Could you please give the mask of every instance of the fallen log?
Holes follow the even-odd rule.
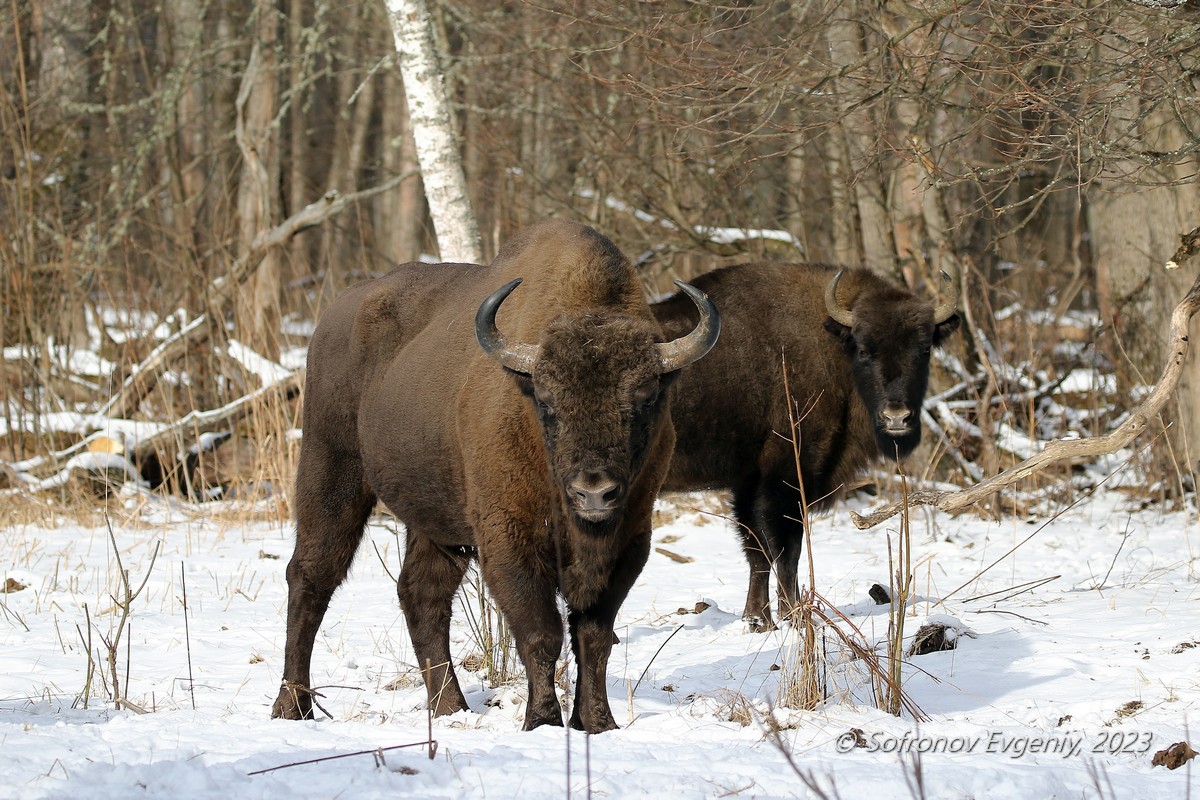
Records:
[[[285,401],[298,395],[303,385],[304,370],[297,370],[234,401],[218,408],[205,411],[194,410],[178,420],[161,426],[149,435],[118,442],[113,440],[111,431],[96,430],[74,445],[61,451],[14,464],[0,462],[0,470],[7,474],[14,491],[42,491],[63,485],[75,472],[123,474],[127,480],[141,480],[141,466],[153,460],[174,463],[185,442],[199,442],[204,435],[230,429],[264,403],[272,401]],[[38,477],[34,472],[51,465],[63,465],[48,477]],[[102,426],[105,420],[93,416]]]

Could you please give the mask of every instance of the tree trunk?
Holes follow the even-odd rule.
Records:
[[[415,176],[404,181],[396,191],[381,196],[375,204],[376,218],[374,226],[376,233],[376,246],[383,255],[394,263],[403,263],[415,260],[420,256],[425,208],[420,177]],[[384,86],[382,109],[382,171],[384,179],[417,168],[417,159],[402,80],[395,70],[390,70],[383,76]]]
[[[236,139],[244,161],[238,190],[239,256],[245,256],[252,248],[255,237],[273,226],[279,181],[278,137],[275,122],[278,104],[276,49],[278,17],[273,0],[256,0],[253,22],[255,37],[237,101]],[[281,273],[279,251],[273,248],[264,256],[255,273],[242,288],[237,308],[238,326],[250,347],[273,361],[278,361],[279,351]]]
[[[363,81],[363,73],[353,67],[348,58],[334,83],[336,90],[334,101],[336,111],[326,191],[345,193],[355,191],[361,165],[362,143],[367,128],[374,92],[374,82],[370,79]],[[319,263],[326,276],[324,291],[334,294],[346,285],[345,273],[361,266],[355,262],[359,251],[352,245],[360,239],[352,210],[348,219],[341,224],[325,231],[321,242]],[[348,54],[362,51],[362,41],[369,24],[370,5],[363,4],[354,9],[345,35]]]
[[[428,204],[443,261],[477,263],[482,259],[480,232],[470,204],[461,157],[451,120],[450,110],[434,48],[431,19],[426,0],[387,0],[388,11],[407,96],[411,123]]]
[[[1200,215],[1200,190],[1194,180],[1200,161],[1194,154],[1176,161],[1145,166],[1133,159],[1110,161],[1090,192],[1088,213],[1102,318],[1111,325],[1117,341],[1112,354],[1124,387],[1149,383],[1161,365],[1160,343],[1174,307],[1190,286],[1197,270],[1194,262],[1179,270],[1163,269],[1178,247],[1180,236],[1195,228]],[[1185,364],[1178,393],[1163,415],[1163,423],[1169,426],[1167,435],[1155,443],[1153,471],[1163,478],[1165,491],[1172,495],[1182,488],[1180,480],[1194,482],[1200,450],[1200,366],[1193,354]],[[1119,147],[1133,144],[1142,151],[1164,153],[1180,150],[1189,139],[1171,105],[1151,95],[1131,93],[1114,104],[1106,136]]]
[[[880,129],[869,108],[858,107],[861,92],[850,77],[844,76],[835,80],[841,114],[839,126],[845,141],[848,173],[858,218],[862,261],[873,270],[889,277],[897,276],[895,251],[888,211],[887,193],[881,172],[875,158]],[[858,20],[861,10],[856,2],[842,5],[843,18],[831,21],[828,34],[831,59],[835,68],[859,61],[864,52]]]
[[[304,107],[305,96],[311,94],[311,88],[301,88],[305,80],[305,0],[288,0],[288,11],[286,24],[288,57],[290,61],[289,78],[291,96],[288,109],[287,204],[286,214],[295,214],[309,202],[311,193],[306,171],[310,156],[306,127],[308,122]],[[313,268],[311,256],[312,246],[307,237],[297,236],[290,241],[287,248],[288,280],[309,274]]]

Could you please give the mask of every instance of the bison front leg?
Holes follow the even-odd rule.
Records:
[[[484,556],[482,566],[487,585],[508,625],[527,676],[528,692],[524,730],[531,730],[542,725],[563,726],[562,711],[555,689],[554,676],[563,641],[562,618],[556,599],[556,582],[540,571],[539,562],[528,562],[515,556],[516,551],[513,547],[502,561],[500,553],[494,552],[490,561]]]
[[[572,608],[568,617],[573,651],[578,667],[574,700],[570,722],[573,728],[593,734],[618,728],[611,711],[607,691],[607,666],[614,640],[614,624],[619,609],[648,558],[650,536],[648,532],[617,557],[607,586],[592,605],[584,609]],[[571,593],[568,587],[568,603]]]
[[[611,711],[607,693],[607,665],[612,649],[615,613],[593,608],[585,612],[570,611],[570,625],[573,651],[578,669],[574,700],[570,722],[571,727],[593,734],[618,728]]]
[[[309,719],[313,716],[313,690],[310,676],[311,660],[315,639],[333,593],[345,578],[362,537],[363,529],[376,499],[361,481],[361,466],[356,458],[338,458],[330,451],[322,450],[315,435],[305,441],[297,476],[297,529],[295,549],[286,571],[288,586],[287,625],[282,686],[272,709],[272,718]]]
[[[427,690],[428,704],[436,717],[469,709],[452,665],[449,644],[449,629],[452,612],[452,601],[469,564],[469,556],[442,549],[427,537],[410,530],[407,536],[406,552],[397,585],[397,593]]]

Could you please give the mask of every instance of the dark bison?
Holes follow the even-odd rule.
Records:
[[[781,615],[798,600],[797,567],[803,538],[796,460],[791,439],[783,373],[799,418],[800,469],[809,506],[818,509],[829,504],[837,491],[879,457],[903,458],[918,445],[921,434],[920,409],[926,389],[931,348],[942,343],[960,325],[954,297],[936,307],[866,270],[825,265],[756,263],[729,267],[700,276],[693,282],[722,310],[723,338],[708,357],[683,372],[671,410],[678,442],[664,490],[729,488],[751,573],[744,616],[756,631],[774,629],[769,600],[769,572],[776,569]],[[676,295],[651,306],[667,337],[694,326],[696,317],[685,297]]]
[[[531,228],[508,243],[491,266],[408,264],[344,292],[324,314],[310,346],[296,493],[297,540],[287,571],[289,590],[283,684],[271,714],[292,719],[312,716],[310,662],[315,636],[333,592],[346,576],[372,508],[379,499],[407,526],[407,544],[397,590],[433,711],[440,715],[468,708],[451,664],[449,637],[451,602],[472,557],[477,557],[486,583],[507,620],[529,679],[525,729],[563,723],[553,678],[564,632],[556,595],[564,596],[578,673],[571,725],[593,734],[616,727],[606,695],[606,671],[616,613],[648,556],[652,505],[667,471],[674,440],[666,391],[682,369],[709,351],[720,332],[717,312],[700,292],[682,287],[698,311],[697,322],[668,344],[663,341],[630,263],[612,242],[588,227],[553,220]]]

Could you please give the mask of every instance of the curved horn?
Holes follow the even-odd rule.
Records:
[[[699,311],[700,319],[697,325],[690,333],[673,341],[656,345],[661,372],[665,373],[678,370],[696,361],[708,353],[716,343],[719,336],[721,327],[720,316],[714,304],[703,292],[679,280],[674,280],[675,285],[691,299]]]
[[[838,301],[836,295],[837,286],[843,274],[843,270],[839,270],[830,281],[826,288],[825,295],[825,303],[827,312],[831,318],[843,326],[850,327],[854,326],[855,318],[853,312]]]
[[[958,286],[946,272],[942,270],[942,286],[949,289],[945,298],[934,310],[934,325],[939,325],[945,322],[957,312],[958,298],[959,300]]]
[[[499,306],[522,281],[521,277],[507,283],[492,293],[481,303],[475,318],[475,330],[477,341],[486,354],[510,370],[528,375],[531,374],[539,353],[539,346],[519,342],[512,344],[496,327],[496,316]]]

